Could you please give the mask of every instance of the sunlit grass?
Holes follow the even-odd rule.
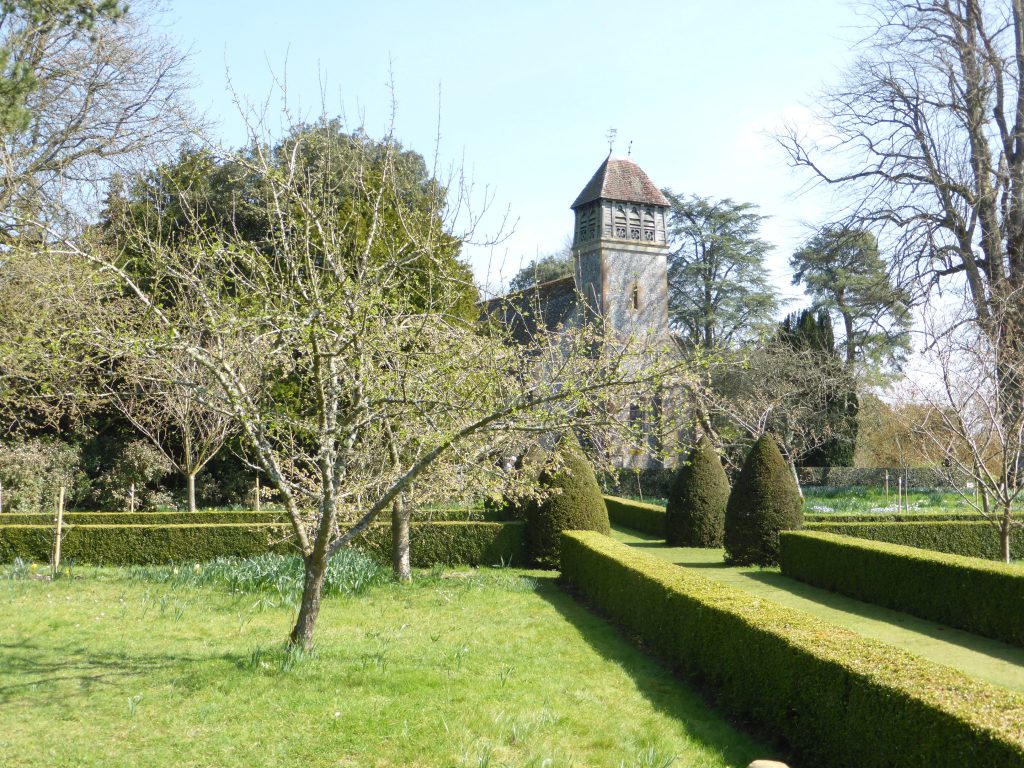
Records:
[[[249,588],[214,569],[195,576],[158,569],[127,571],[78,568],[70,577],[47,582],[26,567],[16,578],[0,578],[0,762],[5,766],[664,766],[740,766],[771,753],[734,730],[685,687],[558,589],[551,574],[508,570],[420,572],[414,585],[370,584],[357,595],[343,592],[325,600],[313,654],[288,653],[282,642],[295,615],[288,590]]]

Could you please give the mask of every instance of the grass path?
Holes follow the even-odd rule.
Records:
[[[123,571],[79,568],[75,578],[48,582],[0,578],[0,763],[4,768],[144,766],[148,768],[231,767],[502,766],[569,766],[739,768],[772,752],[740,733],[610,627],[556,587],[552,574],[510,571],[419,573],[413,586],[384,585],[357,597],[331,597],[322,606],[315,656],[295,661],[280,646],[293,619],[292,608],[253,594],[231,594],[222,589],[154,583],[128,578]]]
[[[811,613],[825,621],[902,648],[917,655],[960,670],[970,675],[1007,688],[1024,692],[1024,649],[947,627],[900,612],[851,599],[786,577],[776,569],[726,567],[722,561],[722,550],[667,547],[664,542],[646,535],[620,528],[613,531],[614,538],[674,563],[701,570],[703,575],[740,588],[766,599]]]

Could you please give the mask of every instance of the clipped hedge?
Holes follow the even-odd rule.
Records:
[[[71,525],[64,530],[62,541],[62,560],[82,564],[107,565],[133,565],[207,561],[219,557],[251,557],[269,551],[288,551],[288,544],[272,542],[281,540],[290,529],[282,524],[262,524],[238,525],[215,523],[187,525]],[[49,562],[53,538],[53,526],[0,525],[0,561],[9,562],[19,557],[25,560]]]
[[[519,521],[509,522],[448,522],[410,523],[411,563],[413,567],[453,566],[457,565],[480,566],[505,565],[525,566],[528,562],[525,524]],[[384,562],[390,562],[392,549],[391,527],[387,524],[376,524],[354,544],[363,548]]]
[[[692,675],[716,695],[716,703],[728,712],[748,719],[789,748],[802,764],[847,768],[930,768],[938,765],[1019,768],[1024,765],[1024,697],[824,622],[801,611],[788,609],[592,532],[570,532],[563,535],[562,576],[585,599],[616,622],[642,637],[643,643],[675,667]]]
[[[972,558],[935,552],[904,546],[821,533],[784,532],[781,537],[780,563],[783,574],[832,591],[1018,645],[1024,645],[1024,614],[1017,608],[1024,604],[1024,568]]]
[[[225,523],[234,524],[267,523],[288,523],[287,513],[280,511],[257,512],[252,510],[236,511],[214,510],[214,511],[178,512],[64,512],[63,521],[65,525],[188,525]],[[41,513],[5,514],[0,515],[0,525],[52,525],[55,517],[53,512]]]
[[[915,522],[813,523],[806,526],[806,530],[884,542],[970,557],[1001,560],[1001,548],[998,530],[989,522],[953,521]],[[1011,556],[1015,559],[1024,558],[1024,537],[1016,529],[1011,535]]]
[[[168,525],[76,525],[65,528],[62,542],[63,560],[81,564],[106,565],[134,565],[205,561],[220,557],[250,557],[270,551],[295,551],[285,539],[291,530],[289,525],[264,523],[244,525],[220,524]],[[411,524],[412,566],[525,564],[525,532],[523,523],[463,522],[436,522]],[[49,562],[53,537],[53,526],[0,525],[0,563],[16,559]],[[391,542],[390,524],[376,524],[355,543],[386,562],[390,562]]]
[[[867,523],[890,522],[935,522],[954,521],[975,522],[984,521],[983,517],[976,513],[936,512],[904,513],[831,513],[805,512],[805,523]]]
[[[611,496],[603,496],[611,523],[644,533],[663,538],[665,534],[666,511],[664,507],[623,498]]]

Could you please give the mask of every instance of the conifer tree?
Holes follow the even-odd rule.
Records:
[[[704,547],[718,547],[722,545],[726,505],[729,497],[730,486],[718,455],[705,435],[691,452],[686,463],[679,468],[670,487],[666,515],[666,542],[671,546]]]
[[[724,542],[727,563],[735,565],[778,565],[779,531],[801,528],[803,524],[802,498],[793,476],[774,439],[764,434],[754,445],[749,453],[729,496],[725,517]]]

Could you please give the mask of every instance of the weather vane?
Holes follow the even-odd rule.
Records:
[[[617,129],[611,126],[606,134],[606,138],[608,142],[609,148],[609,157],[612,153],[614,144],[617,133]]]

